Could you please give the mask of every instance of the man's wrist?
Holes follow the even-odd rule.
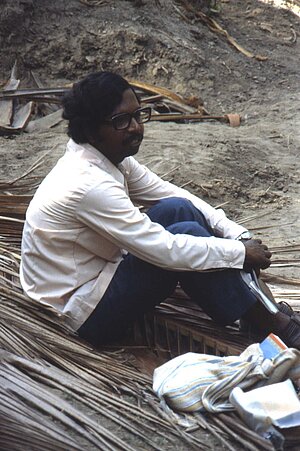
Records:
[[[249,240],[253,238],[253,237],[252,233],[248,231],[245,231],[241,233],[236,239],[240,241],[243,240]]]

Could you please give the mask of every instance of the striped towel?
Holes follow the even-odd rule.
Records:
[[[233,388],[238,386],[244,389],[253,388],[258,384],[263,385],[280,381],[299,357],[299,351],[287,349],[273,360],[265,359],[259,344],[252,344],[239,356],[222,357],[204,354],[188,353],[175,358],[154,370],[153,388],[158,397],[172,409],[176,411],[191,412],[206,410],[210,412],[220,412],[235,409],[229,401],[229,396]],[[296,351],[296,357],[291,351]]]

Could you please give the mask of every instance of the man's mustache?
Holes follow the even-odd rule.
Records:
[[[142,141],[143,139],[143,134],[137,133],[132,135],[131,135],[127,137],[124,141],[125,146],[126,145],[130,145],[133,142],[138,141]]]

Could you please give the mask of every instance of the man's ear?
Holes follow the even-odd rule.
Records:
[[[87,137],[89,143],[95,147],[97,147],[97,142],[98,144],[102,141],[102,137],[101,134],[99,130],[100,126],[97,131],[97,132],[94,130],[89,129],[91,128],[86,129],[85,133]]]

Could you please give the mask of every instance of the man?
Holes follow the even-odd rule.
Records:
[[[89,75],[75,85],[65,96],[63,102],[63,116],[68,122],[68,133],[70,137],[65,154],[41,184],[28,208],[22,244],[21,282],[26,293],[35,300],[49,304],[65,315],[68,322],[83,337],[95,345],[111,342],[122,337],[134,320],[172,294],[177,284],[219,324],[229,324],[241,318],[266,335],[270,330],[282,337],[288,345],[300,348],[300,328],[292,310],[282,305],[276,314],[272,314],[258,301],[241,277],[241,270],[264,269],[270,265],[271,252],[258,240],[243,240],[247,230],[228,219],[222,210],[217,210],[187,191],[162,180],[131,157],[137,153],[143,139],[144,123],[150,119],[151,111],[149,107],[142,107],[134,91],[121,76],[107,72],[100,72]],[[140,212],[139,205],[148,208],[147,213]]]

